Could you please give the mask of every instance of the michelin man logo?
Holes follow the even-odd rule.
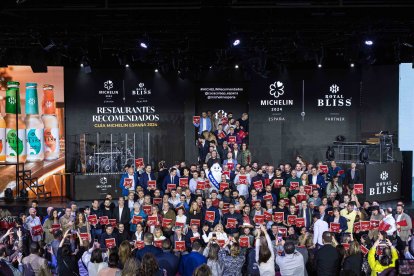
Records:
[[[385,181],[388,177],[389,176],[387,172],[385,171],[383,171],[380,175],[381,180]]]
[[[282,82],[278,81],[275,82],[269,86],[270,90],[269,93],[276,98],[284,94],[284,84]]]
[[[113,87],[113,82],[111,80],[107,80],[109,81],[104,82],[104,88],[108,90],[112,89]]]
[[[339,93],[339,86],[335,84],[334,84],[330,86],[330,92],[334,93],[335,95],[338,91]]]
[[[221,182],[222,169],[221,166],[217,163],[216,163],[211,166],[210,171],[206,170],[206,174],[208,177],[211,184],[211,190],[215,189],[216,191],[219,187],[219,183]]]

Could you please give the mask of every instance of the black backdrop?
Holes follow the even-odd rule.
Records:
[[[332,70],[334,69],[318,69],[303,71],[288,71],[272,74],[267,78],[227,73],[216,73],[208,72],[209,77],[197,82],[186,80],[167,81],[160,74],[136,72],[131,69],[95,70],[90,74],[85,74],[76,70],[65,70],[66,142],[66,159],[68,171],[75,171],[76,150],[78,146],[75,142],[76,136],[82,133],[136,133],[136,154],[154,163],[164,158],[169,164],[177,160],[185,160],[190,163],[197,160],[197,151],[194,141],[194,128],[192,124],[192,116],[205,109],[233,111],[235,118],[239,118],[242,111],[248,111],[250,118],[250,148],[255,160],[274,163],[293,161],[296,154],[300,154],[310,161],[324,160],[327,146],[331,144],[338,135],[343,135],[347,141],[358,141],[380,130],[387,130],[396,134],[398,122],[398,66],[376,66],[371,68]],[[132,127],[95,127],[90,118],[97,113],[97,108],[106,106],[127,107],[152,106],[156,110],[145,115],[158,114],[158,121],[146,120],[158,126]],[[245,95],[236,101],[220,102],[220,107],[214,109],[214,101],[200,97],[200,86],[210,86],[243,87]],[[107,98],[103,95],[99,95],[99,91],[105,90],[104,83],[109,80],[113,81],[113,90],[118,90],[119,94],[113,96],[110,103],[104,103]],[[351,100],[351,106],[333,106],[333,96],[344,101]],[[151,94],[137,96],[132,94],[134,90],[143,93],[144,89],[151,90]],[[280,93],[280,83],[283,87],[283,93]],[[216,74],[216,78],[211,78],[211,74]],[[148,134],[151,140],[148,144]],[[140,82],[145,85],[139,87]]]

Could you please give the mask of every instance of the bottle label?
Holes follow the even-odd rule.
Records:
[[[42,152],[43,152],[43,138],[44,140],[43,133],[43,129],[27,129],[27,154],[30,155],[37,155]]]
[[[6,129],[4,128],[0,128],[0,156],[5,156],[6,138],[5,140],[6,136]]]
[[[26,130],[24,129],[19,129],[18,132],[18,138],[17,135],[16,129],[11,129],[7,128],[6,131],[6,155],[9,156],[17,156],[16,152],[20,155],[26,155]]]
[[[59,153],[60,148],[59,139],[59,128],[45,128],[44,131],[44,149],[45,153]]]

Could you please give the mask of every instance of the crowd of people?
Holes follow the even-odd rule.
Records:
[[[398,202],[395,208],[384,208],[379,201],[365,201],[362,195],[355,192],[354,184],[360,183],[360,174],[354,162],[348,170],[343,170],[334,162],[313,164],[298,156],[294,165],[287,163],[276,166],[247,159],[247,163],[231,158],[235,151],[246,150],[246,143],[234,141],[230,145],[223,140],[221,144],[210,143],[214,148],[198,163],[187,166],[185,162],[177,162],[170,167],[162,160],[156,169],[147,164],[135,168],[126,164],[121,181],[122,196],[114,199],[110,193],[102,200],[92,200],[90,206],[79,208],[74,201],[65,210],[49,207],[44,214],[35,199],[27,213],[19,214],[13,226],[6,230],[0,239],[0,275],[135,275],[216,275],[396,275],[399,262],[406,260],[414,260],[414,241],[411,237],[412,224],[411,218],[404,210],[404,202]],[[218,189],[207,177],[214,166],[222,169]],[[227,159],[218,159],[217,152],[226,152]],[[4,210],[0,210],[4,217],[13,215]]]

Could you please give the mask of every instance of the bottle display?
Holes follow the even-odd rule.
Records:
[[[44,160],[55,160],[59,158],[60,149],[59,138],[59,130],[58,119],[56,115],[56,111],[54,94],[53,85],[46,84],[43,86],[43,90],[42,113],[42,119],[44,126]]]
[[[27,143],[26,147],[27,153],[27,162],[36,162],[44,160],[44,124],[39,115],[38,102],[37,83],[26,83],[26,99],[25,104],[26,116],[25,120],[26,126],[26,139]]]
[[[6,128],[6,162],[15,163],[17,162],[22,163],[26,162],[27,155],[26,154],[26,126],[25,122],[21,118],[20,98],[19,89],[19,82],[11,81],[7,83],[6,100],[6,114],[5,118]]]
[[[2,118],[1,107],[0,110],[0,162],[5,162],[6,160],[6,154],[5,150],[6,142],[6,123],[3,117]]]

